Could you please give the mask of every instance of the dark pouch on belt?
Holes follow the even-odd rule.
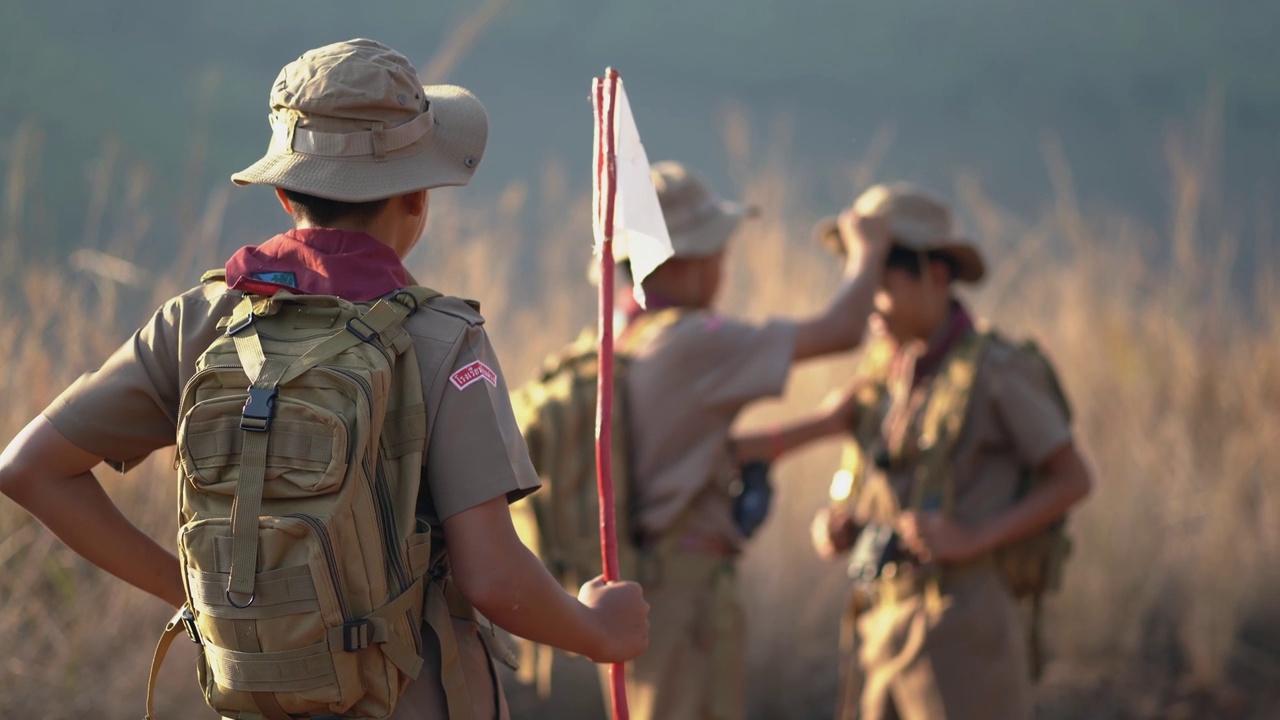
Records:
[[[740,467],[740,476],[733,484],[730,490],[733,501],[732,511],[735,524],[744,537],[751,537],[768,516],[772,499],[773,491],[769,477],[770,465],[761,461],[751,461]]]

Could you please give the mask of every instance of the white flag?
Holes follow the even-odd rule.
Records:
[[[615,99],[615,124],[616,184],[613,240],[615,258],[629,258],[634,282],[634,294],[641,307],[646,306],[642,286],[643,280],[674,253],[651,177],[649,163],[620,78]],[[602,220],[597,223],[596,234],[597,255],[603,239]]]

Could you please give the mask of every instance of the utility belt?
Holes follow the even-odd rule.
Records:
[[[666,532],[643,535],[639,538],[637,580],[645,587],[656,586],[668,582],[686,583],[694,579],[685,575],[703,575],[703,570],[719,566],[732,570],[741,551],[735,543],[721,535],[693,526],[687,514]]]

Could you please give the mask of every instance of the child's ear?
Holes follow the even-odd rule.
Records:
[[[410,216],[417,217],[426,212],[428,200],[428,190],[425,189],[405,194],[400,197],[400,201],[404,203],[404,207]]]
[[[294,213],[291,202],[287,196],[284,189],[277,187],[276,186],[275,191],[277,198],[285,212],[292,216]]]

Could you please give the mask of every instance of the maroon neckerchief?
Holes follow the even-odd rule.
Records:
[[[619,310],[624,312],[626,319],[626,325],[618,339],[620,342],[625,341],[632,329],[636,327],[636,321],[643,315],[674,307],[679,307],[678,303],[673,302],[656,293],[646,290],[646,306],[641,306],[634,296],[633,288],[629,287],[618,292],[614,299]]]
[[[368,234],[324,228],[304,228],[292,230],[272,238],[258,246],[246,246],[237,251],[226,263],[226,280],[229,288],[257,294],[271,295],[281,290],[316,295],[335,295],[353,302],[371,301],[411,284],[411,278],[393,249]]]
[[[941,367],[950,352],[974,330],[974,323],[971,316],[962,304],[953,300],[950,314],[946,322],[945,328],[940,335],[935,334],[936,339],[925,352],[916,360],[912,380],[912,388],[916,387],[924,380],[934,375]],[[900,350],[894,359],[895,366],[902,361]]]

